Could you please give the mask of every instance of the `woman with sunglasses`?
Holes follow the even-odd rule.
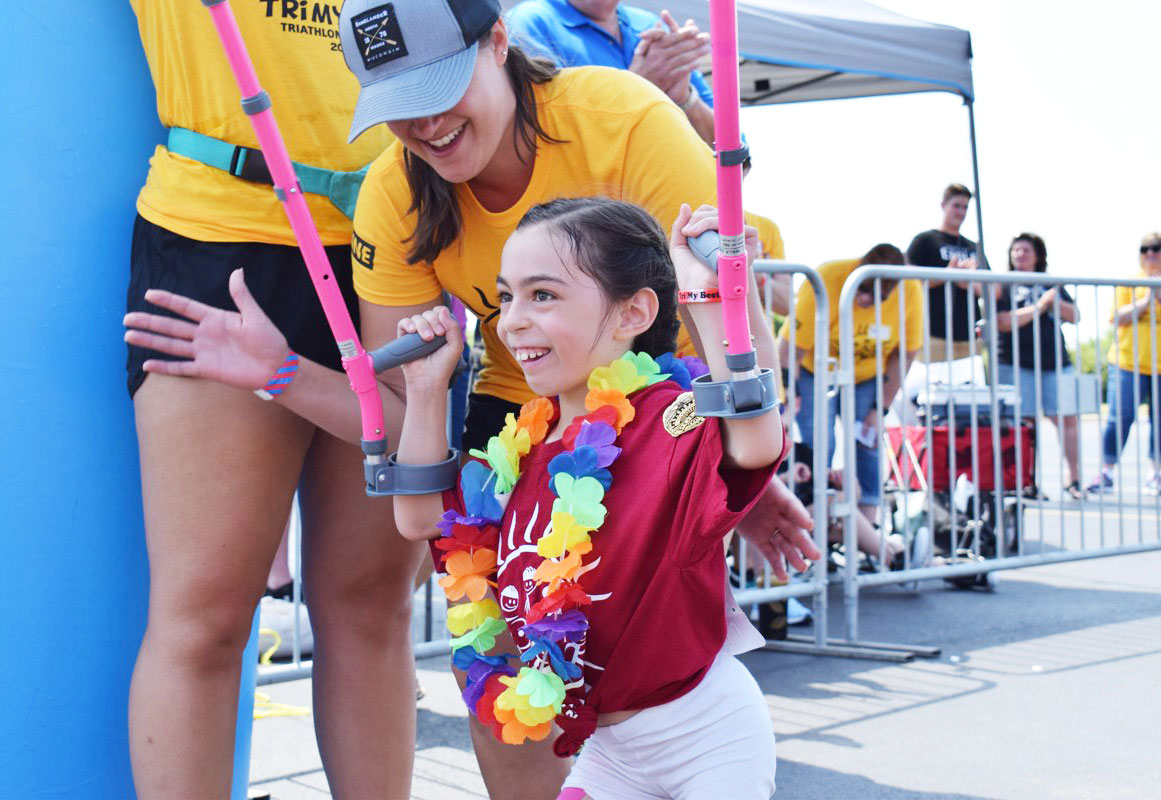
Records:
[[[1161,494],[1161,479],[1158,472],[1158,438],[1161,434],[1161,399],[1155,392],[1161,365],[1161,289],[1117,287],[1114,310],[1111,320],[1116,327],[1113,342],[1108,354],[1107,399],[1109,414],[1103,437],[1103,463],[1101,471],[1087,488],[1090,493],[1112,493],[1115,488],[1113,472],[1141,404],[1148,404],[1151,423],[1148,449],[1154,469],[1143,488],[1151,494]],[[1136,278],[1161,278],[1161,232],[1150,232],[1143,237],[1139,249],[1140,271]]]
[[[1042,414],[1058,426],[1068,472],[1068,482],[1064,492],[1074,500],[1084,499],[1079,482],[1077,434],[1077,417],[1075,413],[1063,415],[1059,413],[1058,388],[1066,392],[1074,379],[1072,365],[1060,327],[1061,322],[1078,323],[1079,313],[1073,300],[1065,288],[1031,284],[1009,285],[999,294],[997,302],[997,373],[1000,384],[1017,386],[1022,418],[1035,419]],[[1012,240],[1009,251],[1009,271],[1042,273],[1046,271],[1047,263],[1046,245],[1040,236],[1030,233],[1021,233]]]

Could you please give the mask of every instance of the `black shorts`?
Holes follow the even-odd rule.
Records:
[[[468,408],[463,432],[462,449],[464,453],[473,448],[485,449],[488,439],[500,433],[507,413],[519,414],[521,405],[497,397],[471,392],[468,399]]]
[[[333,369],[341,370],[341,357],[298,247],[244,242],[204,242],[183,237],[137,216],[132,239],[130,278],[126,309],[175,316],[146,302],[143,296],[148,288],[164,289],[219,308],[237,310],[227,288],[230,272],[242,266],[248,290],[286,338],[291,349],[302,356]],[[359,323],[357,297],[352,284],[349,245],[338,245],[325,248],[334,275],[357,330]],[[149,358],[177,360],[172,356],[129,345],[127,363],[128,388],[131,398],[146,377],[141,365]]]

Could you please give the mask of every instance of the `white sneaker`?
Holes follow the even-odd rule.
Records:
[[[788,625],[796,625],[805,624],[812,619],[812,611],[802,603],[795,597],[788,597],[787,601],[786,616]]]
[[[911,558],[910,563],[912,568],[922,568],[931,566],[933,561],[933,545],[931,532],[927,526],[916,529],[911,545]]]
[[[293,654],[295,607],[292,601],[269,597],[262,597],[260,603],[259,642],[259,653],[261,657],[270,651],[270,658],[290,658]],[[313,639],[307,607],[300,603],[298,612],[300,643],[300,653],[303,657],[310,656],[313,651]]]

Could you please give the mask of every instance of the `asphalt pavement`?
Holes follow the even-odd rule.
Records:
[[[1161,553],[1153,552],[995,573],[993,591],[950,589],[941,581],[925,581],[914,594],[889,586],[863,592],[860,634],[864,640],[929,645],[941,648],[939,657],[896,664],[758,651],[742,657],[766,693],[778,738],[778,798],[863,798],[867,800],[1020,798],[1158,798],[1161,792],[1161,577]],[[462,705],[444,657],[418,661],[419,680],[425,692],[418,709],[418,738],[412,799],[453,800],[487,797],[469,744]],[[268,794],[275,800],[321,800],[330,796],[315,745],[311,716],[273,716],[255,721],[251,773],[251,798]],[[260,687],[276,702],[309,710],[308,680]],[[842,604],[837,586],[830,598],[832,609]],[[842,635],[841,620],[832,617],[833,634]]]

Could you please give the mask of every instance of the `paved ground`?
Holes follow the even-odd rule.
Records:
[[[994,591],[949,589],[940,581],[926,581],[915,594],[888,586],[861,593],[860,637],[864,640],[933,645],[943,650],[938,658],[894,665],[868,661],[762,652],[743,657],[766,693],[778,738],[779,798],[844,800],[1090,798],[1161,798],[1161,588],[1161,551],[994,573]],[[418,710],[419,738],[412,795],[417,800],[455,800],[486,797],[467,738],[464,711],[443,657],[419,662],[419,678],[426,694]],[[255,721],[250,794],[282,800],[320,800],[330,797],[314,743],[311,717],[278,716]],[[1029,516],[1030,538],[1041,529],[1047,550],[1077,545],[1083,515],[1088,547],[1095,545],[1098,509],[1093,504]],[[1157,540],[1158,506],[1151,497],[1147,506],[1126,512],[1124,528],[1105,522],[1107,541]],[[275,701],[308,708],[311,702],[307,680],[262,687]],[[841,594],[835,586],[830,595],[832,635],[841,636]],[[1043,485],[1050,498],[1059,497],[1058,480]],[[1049,465],[1057,457],[1047,442],[1041,454]]]
[[[744,657],[767,695],[779,742],[779,798],[1157,798],[1161,792],[1161,764],[1156,755],[1161,736],[1161,552],[999,573],[994,592],[952,590],[928,581],[916,595],[885,587],[864,594],[861,634],[869,640],[931,644],[942,648],[941,657],[898,665],[777,653],[754,653]],[[419,662],[419,676],[427,696],[419,703],[419,738],[412,798],[426,800],[486,798],[464,729],[464,712],[443,658]],[[270,794],[276,800],[320,800],[329,796],[316,752],[310,717],[274,717],[255,721],[250,795]],[[306,707],[310,704],[307,680],[263,687],[275,701]]]

